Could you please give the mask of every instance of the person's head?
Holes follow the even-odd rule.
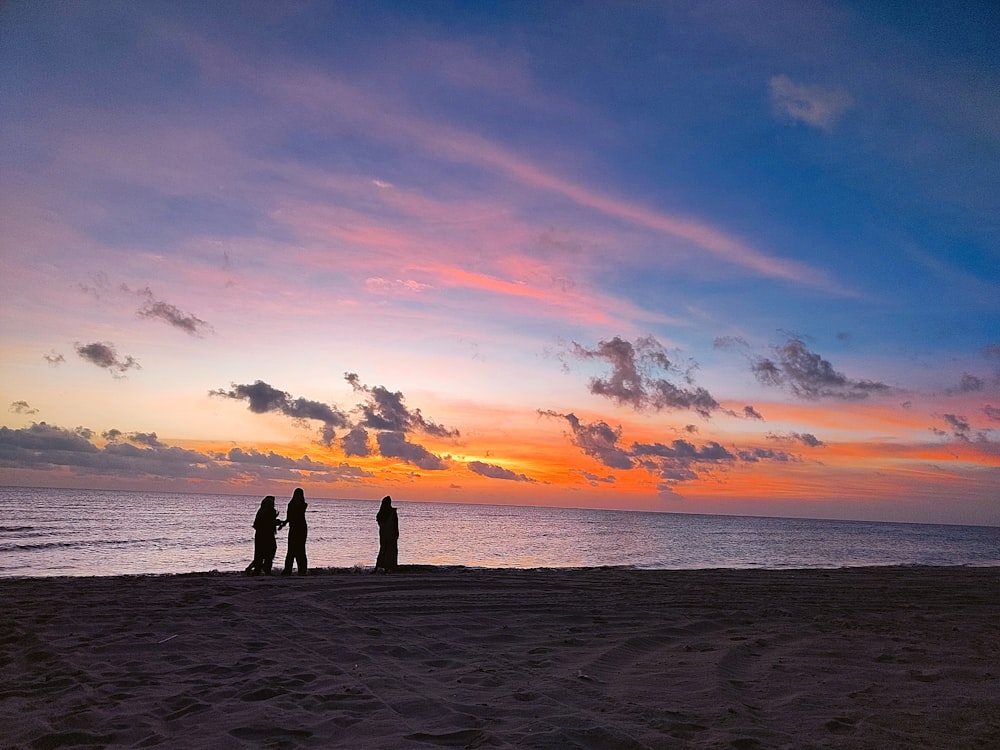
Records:
[[[293,493],[292,497],[292,501],[305,503],[304,492],[302,488],[296,488]]]
[[[391,497],[387,495],[382,499],[381,504],[381,509],[390,508],[391,506]]]
[[[264,497],[261,502],[261,507],[269,507],[273,508],[275,503],[275,497],[270,495]]]

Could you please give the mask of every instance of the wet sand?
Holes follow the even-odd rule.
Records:
[[[0,579],[0,747],[342,748],[915,748],[1000,748],[1000,568],[881,568],[786,571],[501,570],[412,567],[390,577],[332,568],[304,578],[250,578],[237,573],[131,577]]]

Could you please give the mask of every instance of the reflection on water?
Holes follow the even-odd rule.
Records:
[[[899,564],[940,565],[1000,565],[1000,529],[995,528],[537,508],[396,502],[400,517],[400,564],[462,565],[481,567],[549,567],[626,566],[663,569],[829,567]],[[260,498],[256,496],[225,496],[0,488],[0,576],[102,575],[244,569],[253,553],[253,520]],[[378,547],[377,502],[309,498],[309,564],[318,567],[373,566]],[[286,546],[285,532],[278,533],[278,564],[283,560]],[[282,517],[288,498],[277,498]]]

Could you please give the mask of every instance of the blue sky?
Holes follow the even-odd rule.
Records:
[[[1000,523],[1000,183],[999,10],[988,3],[926,9],[910,3],[12,3],[0,10],[0,171],[0,216],[6,229],[0,243],[0,389],[8,405],[0,433],[0,479],[9,483],[261,492],[287,483],[330,498],[377,496],[675,510]]]

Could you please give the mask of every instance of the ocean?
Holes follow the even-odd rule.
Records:
[[[514,568],[623,566],[651,569],[744,568],[826,568],[897,565],[945,565],[1000,566],[1000,527],[915,524],[459,504],[394,502],[400,516],[399,564]],[[125,575],[244,570],[253,553],[253,520],[260,496],[147,493],[118,491],[0,488],[0,577]],[[308,551],[310,568],[372,567],[378,550],[377,499],[369,501],[308,498]],[[278,533],[277,568],[285,558],[286,530]],[[283,518],[287,498],[276,499]]]

